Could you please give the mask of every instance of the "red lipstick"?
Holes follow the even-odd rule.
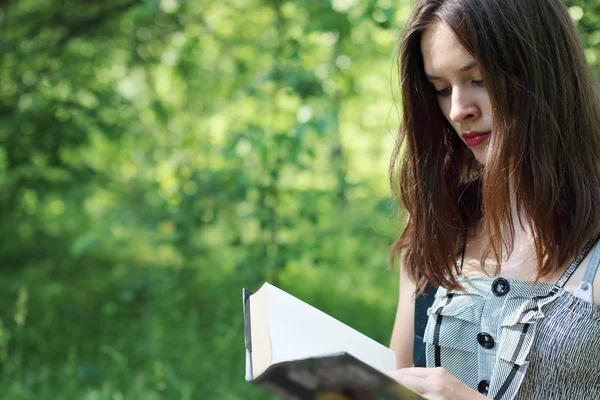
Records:
[[[482,143],[490,136],[491,132],[492,131],[466,131],[468,132],[463,132],[462,135],[466,142],[468,146],[473,147],[478,145]]]

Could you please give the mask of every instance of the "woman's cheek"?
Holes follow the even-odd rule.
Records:
[[[438,102],[440,109],[442,112],[444,116],[451,125],[455,128],[453,121],[450,118],[451,104],[451,100],[449,96],[445,97],[438,97]]]

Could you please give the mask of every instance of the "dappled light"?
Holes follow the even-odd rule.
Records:
[[[104,0],[96,1],[20,0],[0,5],[0,302],[0,384],[3,399],[264,399],[271,398],[244,381],[243,327],[240,288],[256,289],[267,279],[385,344],[389,341],[397,295],[397,272],[387,270],[389,246],[399,232],[401,216],[391,200],[387,170],[400,115],[396,71],[396,42],[412,4],[403,0],[260,1],[256,0]],[[570,15],[582,32],[588,60],[600,74],[600,6],[596,0],[570,1]]]

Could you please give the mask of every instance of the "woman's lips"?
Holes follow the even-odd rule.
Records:
[[[492,131],[466,131],[468,132],[463,132],[462,135],[464,139],[468,146],[473,147],[478,145],[482,143],[490,136],[491,132]]]

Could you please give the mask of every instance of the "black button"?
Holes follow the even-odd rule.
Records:
[[[504,278],[496,278],[492,284],[492,292],[498,297],[506,295],[509,292],[510,288],[509,281]]]
[[[478,387],[478,391],[484,395],[486,395],[488,394],[489,386],[489,381],[485,380],[483,380],[479,382]]]
[[[484,332],[477,334],[477,339],[479,344],[484,348],[486,349],[490,349],[494,347],[495,343],[493,337],[489,334]]]

